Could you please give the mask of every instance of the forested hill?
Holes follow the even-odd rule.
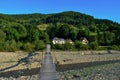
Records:
[[[98,24],[102,24],[100,23],[104,24],[109,25],[111,24],[120,26],[120,24],[117,23],[110,20],[104,19],[96,19],[92,16],[85,14],[77,12],[69,11],[67,12],[58,13],[52,14],[41,14],[37,13],[31,14],[18,14],[14,15],[0,14],[0,19],[2,19],[11,22],[9,21],[14,21],[19,23],[21,20],[21,23],[23,19],[23,23],[25,21],[29,23],[33,21],[34,22],[38,25],[40,24],[38,23],[54,23],[52,24],[60,22],[61,23],[65,23],[73,25],[81,25],[88,26],[92,24],[93,23]]]
[[[92,16],[85,14],[77,12],[69,11],[66,12],[50,14],[40,14],[36,13],[32,14],[20,14],[12,15],[4,14],[0,14],[0,51],[7,51],[26,50],[39,50],[44,48],[46,43],[50,43],[52,38],[57,37],[74,40],[75,44],[74,47],[80,48],[82,46],[77,46],[77,44],[81,44],[80,42],[80,38],[82,37],[86,37],[89,41],[89,47],[84,46],[86,50],[87,49],[96,49],[95,46],[114,46],[117,48],[119,48],[120,42],[120,24],[117,23],[110,20],[104,19],[96,19]],[[92,47],[93,44],[94,47]]]

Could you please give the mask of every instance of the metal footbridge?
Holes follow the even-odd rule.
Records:
[[[44,59],[42,63],[42,64],[39,75],[39,80],[60,80],[59,77],[57,70],[56,72],[56,67],[54,63],[53,64],[53,60],[50,52],[50,45],[47,45],[46,53],[44,57]]]

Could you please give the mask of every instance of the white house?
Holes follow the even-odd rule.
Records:
[[[62,38],[61,38],[56,37],[52,39],[52,43],[55,44],[65,44],[65,40]]]

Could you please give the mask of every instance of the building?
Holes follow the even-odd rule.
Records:
[[[90,42],[86,39],[88,38],[82,37],[80,39],[82,43],[82,44],[86,45]]]
[[[55,44],[65,44],[65,40],[62,38],[61,38],[56,37],[52,39],[52,43]]]

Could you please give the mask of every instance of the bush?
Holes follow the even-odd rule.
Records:
[[[67,43],[64,44],[64,50],[73,50],[74,49],[74,45],[67,42]]]
[[[87,45],[82,44],[82,42],[80,41],[75,41],[75,48],[78,50],[88,50],[89,48],[89,46]]]
[[[13,41],[10,41],[10,51],[14,51],[18,50],[17,44],[15,40],[11,40]]]
[[[6,41],[3,45],[4,52],[5,51],[11,51],[10,45],[10,41]]]
[[[28,42],[26,43],[24,43],[23,48],[23,50],[28,51],[33,51],[34,49],[34,45]]]
[[[120,50],[120,47],[116,45],[113,45],[112,48],[112,50]]]
[[[3,48],[4,42],[0,42],[0,51],[4,51],[4,46]]]
[[[21,42],[17,42],[18,51],[19,50],[21,50],[23,46],[23,43]]]
[[[75,43],[75,48],[79,50],[81,49],[81,47],[82,43],[80,41],[76,40]]]
[[[54,49],[58,49],[63,50],[64,49],[64,45],[62,44],[52,44],[52,46]]]
[[[95,50],[98,48],[98,43],[96,42],[91,42],[90,45],[90,49]]]
[[[11,52],[16,51],[18,50],[17,44],[15,40],[10,40],[12,41],[0,42],[0,51],[13,51]]]
[[[35,50],[41,50],[45,49],[45,45],[46,46],[44,42],[45,41],[39,40],[34,42],[35,46]]]

